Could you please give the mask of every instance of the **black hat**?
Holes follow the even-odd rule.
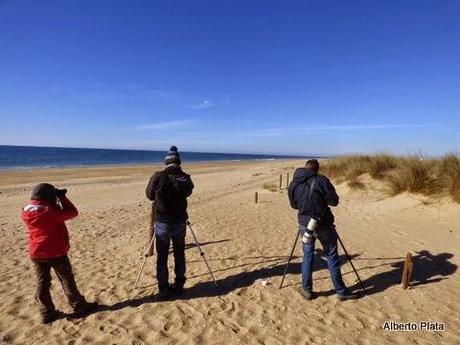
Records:
[[[180,155],[179,155],[177,147],[173,145],[174,146],[171,146],[169,151],[165,157],[165,165],[176,164],[180,165],[181,163]]]
[[[306,163],[306,167],[315,170],[317,172],[319,169],[319,163],[317,159],[309,159]]]
[[[33,188],[32,193],[31,199],[34,200],[47,201],[45,202],[56,203],[57,201],[56,192],[56,188],[52,185],[48,183],[40,183]]]

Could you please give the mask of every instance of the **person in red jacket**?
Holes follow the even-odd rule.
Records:
[[[78,290],[74,277],[71,264],[67,255],[70,246],[68,233],[65,221],[78,216],[78,210],[66,196],[67,189],[58,190],[52,184],[42,183],[34,187],[30,203],[22,209],[22,218],[28,229],[29,254],[34,265],[37,281],[36,299],[40,307],[41,320],[45,324],[50,323],[64,316],[64,314],[56,309],[53,303],[50,292],[51,282],[51,268],[53,268],[61,283],[68,302],[74,310],[74,316],[81,317],[98,308],[97,302],[88,303]],[[58,199],[61,205],[58,204]]]

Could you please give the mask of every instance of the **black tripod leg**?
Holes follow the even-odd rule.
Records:
[[[154,233],[151,239],[144,255],[144,259],[137,276],[134,284],[132,288],[132,290],[135,290],[136,288],[142,273],[150,252],[155,242],[155,236]]]
[[[352,268],[354,271],[355,275],[356,275],[362,290],[363,290],[364,294],[366,294],[366,290],[364,285],[353,263],[340,237],[337,232],[337,237],[340,244],[347,258],[347,259],[352,267]]]
[[[286,266],[284,272],[281,282],[279,286],[279,289],[281,289],[285,279],[285,277],[287,273],[290,262],[292,259],[293,255],[298,239],[300,235],[300,229],[297,233],[295,240],[290,253],[290,257],[289,258]]]
[[[189,231],[190,230],[196,245],[205,264],[208,270],[208,271],[212,278],[217,292],[218,290],[219,292],[219,286],[217,282],[209,265],[204,253],[201,248],[200,244],[191,226],[190,222],[187,221],[186,225],[189,227]]]

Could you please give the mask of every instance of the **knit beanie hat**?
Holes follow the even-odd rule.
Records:
[[[31,199],[33,200],[37,200],[44,201],[51,203],[56,203],[57,201],[56,192],[56,188],[52,185],[48,183],[40,183],[33,188],[32,193]]]
[[[179,155],[177,147],[173,145],[174,146],[171,146],[169,151],[165,157],[165,165],[176,164],[180,165],[181,163],[180,155]]]

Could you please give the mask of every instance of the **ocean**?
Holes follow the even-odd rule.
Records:
[[[163,163],[166,151],[129,150],[107,149],[70,148],[50,147],[12,146],[0,145],[0,170],[8,170],[57,167],[78,167],[104,165],[154,164]],[[181,158],[182,162],[221,161],[260,160],[268,160],[288,158],[299,158],[301,157],[270,155],[248,154],[216,153],[184,152],[180,151]]]

